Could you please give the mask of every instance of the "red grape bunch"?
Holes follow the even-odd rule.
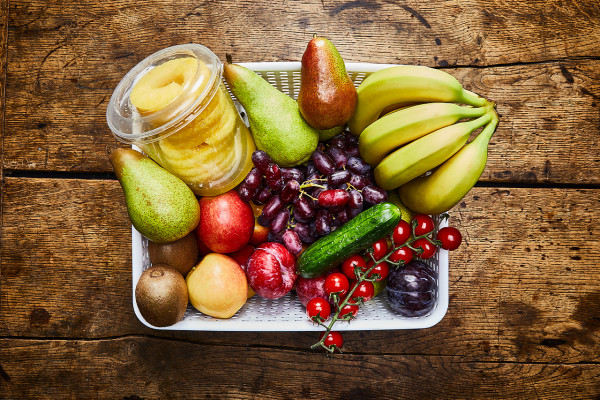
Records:
[[[243,200],[253,202],[257,205],[264,205],[257,223],[270,228],[269,240],[283,243],[291,253],[296,255],[301,252],[302,244],[309,244],[333,231],[356,216],[365,209],[388,199],[388,193],[374,184],[371,168],[359,155],[357,138],[347,131],[334,137],[325,143],[320,143],[309,161],[303,165],[290,168],[279,167],[264,151],[257,150],[251,155],[254,167],[239,186],[238,193]]]

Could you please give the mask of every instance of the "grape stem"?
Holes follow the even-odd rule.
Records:
[[[315,178],[315,179],[304,181],[300,186],[300,190],[307,188],[313,187],[317,187],[325,189],[327,187],[313,182],[323,181],[327,181],[327,179],[325,178]]]
[[[316,201],[317,199],[314,197],[310,195],[304,190],[303,189],[314,187],[318,187],[326,190],[326,186],[315,183],[313,182],[320,181],[327,181],[327,179],[321,178],[314,178],[316,179],[309,180],[302,183],[299,188],[300,196],[304,195]]]

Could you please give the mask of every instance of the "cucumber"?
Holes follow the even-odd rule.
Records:
[[[333,232],[317,240],[304,251],[300,255],[297,261],[297,273],[304,278],[312,278],[320,276],[337,266],[345,259],[363,250],[392,231],[401,220],[401,211],[396,205],[384,201],[362,212],[354,218]]]

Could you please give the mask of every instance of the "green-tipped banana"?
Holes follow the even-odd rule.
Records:
[[[494,113],[490,122],[475,139],[466,145],[453,156],[441,165],[428,176],[417,178],[400,187],[399,194],[402,201],[409,208],[419,213],[430,214],[438,214],[448,211],[458,203],[470,190],[475,184],[483,172],[487,161],[487,150],[489,141],[495,130],[498,123],[498,116]]]
[[[477,119],[448,126],[435,131],[404,146],[387,156],[374,170],[374,175],[377,185],[385,190],[391,190],[399,187],[443,163],[459,150],[467,141],[472,132],[489,122],[492,117],[492,113],[487,113]]]
[[[380,118],[364,129],[359,138],[359,149],[361,157],[374,168],[385,156],[398,147],[424,136],[436,130],[455,123],[462,119],[479,117],[486,113],[486,107],[475,108],[449,103],[434,102],[416,105],[393,112]]]
[[[365,128],[375,121],[386,107],[398,103],[412,103],[441,102],[462,103],[478,107],[482,106],[486,103],[485,99],[463,88],[456,78],[443,71],[423,66],[395,66],[372,73],[357,87],[358,101],[354,115],[348,122],[349,129],[355,136],[359,136]]]

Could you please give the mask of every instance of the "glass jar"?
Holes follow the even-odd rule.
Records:
[[[240,116],[222,80],[222,63],[212,51],[200,44],[184,44],[163,49],[146,58],[129,71],[114,90],[107,109],[107,122],[113,134],[119,141],[135,145],[164,168],[180,178],[197,194],[203,196],[214,196],[225,192],[237,186],[252,168],[251,154],[255,149],[253,138]]]

